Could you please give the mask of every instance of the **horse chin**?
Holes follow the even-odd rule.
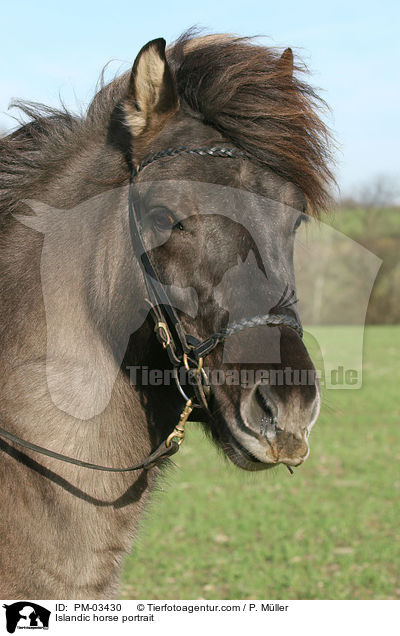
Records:
[[[257,458],[237,440],[232,435],[232,439],[228,442],[221,444],[223,451],[230,461],[238,467],[244,470],[251,471],[258,471],[267,470],[277,465],[274,463],[261,461]]]
[[[216,430],[213,431],[213,436],[216,443],[222,450],[228,459],[235,465],[243,470],[252,471],[258,471],[270,469],[277,465],[277,463],[269,460],[265,452],[265,462],[258,458],[247,445],[243,439],[240,441],[225,420],[223,422],[219,422],[216,428],[220,432],[216,435]],[[260,447],[258,454],[264,455],[264,453]],[[249,437],[249,447],[252,440]],[[222,436],[220,431],[223,431]]]

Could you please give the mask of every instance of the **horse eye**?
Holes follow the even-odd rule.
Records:
[[[300,226],[302,222],[309,222],[309,219],[307,215],[303,212],[298,217],[294,225],[293,232],[297,232],[296,231]]]
[[[158,208],[153,210],[151,215],[152,219],[153,225],[158,231],[168,231],[175,227],[179,229],[183,229],[182,225],[176,221],[172,212],[166,208]]]

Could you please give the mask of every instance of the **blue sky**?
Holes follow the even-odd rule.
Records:
[[[61,97],[73,110],[79,104],[87,104],[93,94],[101,68],[110,61],[109,76],[129,68],[141,46],[149,40],[161,36],[170,42],[189,26],[198,25],[211,32],[231,32],[247,35],[266,35],[265,43],[280,46],[292,46],[313,70],[312,84],[323,88],[323,95],[332,110],[327,120],[339,143],[336,173],[341,190],[345,194],[379,174],[386,174],[400,179],[399,149],[400,145],[400,0],[329,2],[309,0],[262,1],[248,0],[204,0],[194,3],[170,0],[146,2],[119,0],[115,2],[70,0],[66,2],[18,0],[1,5],[0,128],[11,129],[15,124],[6,113],[11,98],[24,98],[56,105]]]

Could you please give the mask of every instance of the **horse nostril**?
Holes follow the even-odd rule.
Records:
[[[264,436],[268,438],[272,438],[276,436],[276,431],[278,427],[277,414],[277,408],[264,386],[259,385],[256,390],[255,395],[257,402],[263,411],[260,427],[260,435]]]

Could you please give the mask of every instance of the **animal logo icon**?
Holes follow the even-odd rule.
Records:
[[[22,629],[48,629],[49,621],[51,612],[47,609],[37,604],[30,601],[20,601],[9,605],[5,604],[3,606],[6,611],[6,626],[8,633],[13,634],[17,628]]]

